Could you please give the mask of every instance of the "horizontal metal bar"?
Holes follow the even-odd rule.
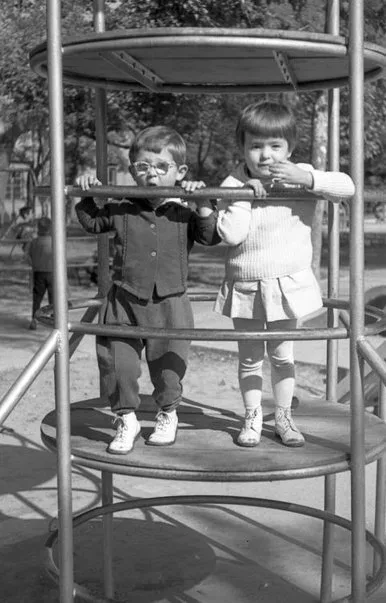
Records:
[[[195,201],[205,199],[254,200],[256,199],[252,188],[215,187],[208,187],[189,192],[180,187],[152,187],[150,192],[150,187],[101,185],[91,187],[87,190],[83,190],[79,187],[71,186],[65,186],[65,194],[72,197],[89,197],[106,198],[111,197],[119,199],[128,197],[133,198],[178,198],[190,199]],[[289,199],[300,200],[316,200],[321,197],[314,194],[302,188],[292,188],[276,187],[268,192],[268,200],[278,202],[288,202]],[[35,195],[51,196],[51,188],[48,186],[39,186],[35,188]]]
[[[383,383],[386,384],[386,362],[380,357],[378,352],[372,345],[372,344],[365,339],[359,339],[357,343],[358,350],[364,359],[379,376]]]
[[[284,84],[264,84],[263,83],[246,85],[238,84],[220,84],[216,85],[204,84],[164,84],[157,89],[157,94],[184,94],[188,95],[219,94],[246,95],[245,94],[277,93],[293,91],[292,85]],[[137,82],[133,83],[125,81],[112,80],[100,77],[89,77],[86,75],[76,75],[65,72],[64,77],[66,83],[76,86],[88,86],[100,89],[111,90],[117,90],[135,92],[147,92],[146,88]],[[334,88],[339,88],[348,85],[348,77],[339,77],[330,79],[298,83],[297,92],[303,92]],[[383,69],[376,66],[373,70],[365,72],[365,81],[368,82],[382,77],[383,73]],[[47,68],[43,65],[38,65],[33,68],[40,76],[47,78]]]
[[[278,340],[313,340],[336,339],[346,339],[348,336],[348,331],[344,328],[305,329],[301,328],[293,330],[257,331],[245,331],[229,329],[168,329],[146,328],[124,325],[95,325],[76,322],[70,322],[68,327],[71,332],[113,337],[144,339],[152,338],[157,339],[190,340],[225,341],[252,340],[261,340],[265,341]]]
[[[250,337],[250,333],[245,331],[236,331],[232,329],[219,330],[213,329],[204,329],[200,331],[201,335],[196,337],[194,335],[198,330],[179,329],[173,330],[158,329],[157,338],[167,337],[173,339],[201,339],[214,341],[219,340],[234,340],[245,339],[246,332],[248,338],[257,339],[254,335]],[[345,339],[348,335],[348,328],[329,327],[320,329],[300,328],[290,331],[259,331],[253,333],[259,333],[258,339],[276,339],[287,333],[290,339]],[[88,299],[71,300],[71,310],[93,307],[101,307],[104,297],[97,297]],[[217,295],[216,291],[199,291],[197,292],[188,292],[189,300],[193,302],[214,301]],[[50,327],[53,325],[53,305],[48,305],[39,309],[37,316],[38,320]],[[123,332],[129,329],[138,329],[138,327],[132,327],[125,325],[98,325],[98,329],[112,329],[112,335],[115,336],[119,333],[121,337],[126,337]],[[323,306],[329,308],[349,308],[349,302],[335,298],[323,298]],[[71,322],[69,328],[74,332],[88,333],[87,329],[82,329],[82,323]],[[148,328],[148,332],[154,337],[155,329]],[[138,337],[146,336],[143,329]],[[180,331],[181,335],[174,336]]]
[[[223,510],[224,506],[248,506],[256,508],[273,509],[322,520],[338,526],[352,532],[354,523],[345,518],[325,510],[320,510],[315,508],[286,501],[278,500],[229,495],[214,495],[202,494],[200,495],[177,495],[129,500],[102,505],[84,512],[74,517],[73,524],[74,528],[100,516],[108,515],[129,510],[144,509],[176,505],[216,505]],[[384,581],[386,572],[386,552],[383,542],[367,529],[365,533],[366,542],[371,545],[374,551],[379,557],[379,566],[373,576],[367,581],[365,594],[369,595],[378,589]],[[45,545],[48,552],[52,550],[59,537],[59,530],[55,530],[49,536]],[[59,576],[59,569],[55,564],[52,552],[50,558],[50,569]],[[347,597],[334,600],[338,603],[347,602]],[[222,481],[227,481],[225,477]]]
[[[2,238],[0,241],[0,245],[19,245],[31,243],[31,239],[18,239]],[[67,236],[67,242],[84,241],[88,241],[94,239],[96,235],[90,234],[86,234],[82,236]],[[113,238],[113,235],[110,236]]]
[[[323,302],[323,306],[327,308],[339,309],[343,310],[347,310],[351,307],[349,301],[344,300],[337,298],[332,297],[328,298],[322,297]]]
[[[51,333],[42,346],[34,356],[0,402],[0,425],[1,425],[36,378],[57,349],[59,338],[59,331],[56,330]]]
[[[245,30],[245,35],[239,35],[235,32],[227,36],[211,35],[204,34],[194,35],[188,33],[184,35],[157,35],[159,31],[155,29],[152,36],[144,36],[139,32],[135,31],[135,36],[128,37],[124,31],[118,39],[112,35],[93,37],[96,39],[91,39],[91,35],[78,41],[70,40],[63,42],[63,59],[74,54],[79,55],[83,53],[113,51],[120,49],[126,50],[132,54],[134,49],[144,48],[156,52],[157,48],[173,48],[183,47],[185,51],[188,48],[206,48],[210,47],[221,48],[228,52],[233,48],[245,48],[255,50],[266,49],[284,52],[297,52],[306,55],[317,55],[324,53],[329,56],[346,57],[348,53],[344,37],[332,36],[325,34],[313,34],[301,32],[290,38],[287,31],[273,30],[260,30],[251,35],[249,30]],[[43,44],[34,50],[31,56],[32,65],[37,61],[40,49],[45,55],[45,48]],[[381,47],[375,46],[375,52]]]
[[[69,343],[69,357],[71,358],[82,340],[84,335],[80,333],[73,333],[70,338]],[[99,306],[89,306],[86,310],[84,314],[81,319],[81,322],[90,323],[93,321],[99,310]]]
[[[29,265],[24,265],[20,264],[18,267],[17,265],[0,267],[0,273],[19,273],[32,272],[32,267]],[[90,268],[95,268],[99,265],[95,262],[85,263],[80,263],[70,264],[72,263],[67,264],[67,268],[71,270],[75,270],[85,268],[83,269]]]

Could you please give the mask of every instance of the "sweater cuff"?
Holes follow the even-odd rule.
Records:
[[[318,193],[323,191],[324,189],[325,174],[327,173],[322,170],[315,170],[312,172],[310,172],[312,176],[313,182],[312,189],[311,187],[312,192]]]

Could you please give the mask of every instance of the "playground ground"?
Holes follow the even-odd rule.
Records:
[[[153,512],[120,513],[116,518],[114,531],[116,575],[119,601],[138,603],[285,603],[310,603],[318,600],[322,527],[317,520],[268,509],[216,506],[161,507]],[[46,450],[40,439],[41,420],[54,407],[53,359],[35,381],[8,419],[0,436],[0,547],[1,601],[5,603],[53,603],[59,601],[57,588],[47,577],[43,569],[44,543],[57,512],[55,456]],[[323,478],[255,484],[203,484],[191,482],[175,482],[116,476],[114,480],[116,501],[128,498],[180,494],[237,494],[283,500],[323,509]],[[31,303],[26,277],[7,273],[0,290],[0,398],[5,394],[50,331],[41,325],[36,332],[28,330]],[[221,342],[193,345],[185,384],[185,396],[204,404],[219,402],[222,396],[234,396],[234,411],[243,414],[237,383],[237,362],[235,344]],[[77,582],[86,583],[95,593],[100,593],[102,553],[100,520],[93,520],[75,531],[75,572]],[[298,342],[296,346],[297,368],[297,394],[299,398],[323,398],[325,383],[325,344],[321,342]],[[93,338],[85,337],[70,363],[72,402],[98,396],[99,386]],[[208,262],[207,250],[198,249],[192,257],[191,290],[215,290],[222,270],[221,250],[213,251]],[[77,514],[100,503],[99,473],[76,467],[73,472],[73,509]],[[335,597],[342,597],[350,591],[350,543],[348,534],[337,528],[334,591]],[[385,282],[386,270],[381,266],[386,256],[383,248],[367,258],[366,288],[380,287]],[[231,323],[211,313],[211,301],[194,304],[197,326],[229,328]],[[350,517],[350,487],[348,474],[338,474],[337,479],[337,515]],[[373,528],[375,464],[367,468],[366,496],[368,527]],[[341,343],[339,378],[347,376],[347,345]],[[92,297],[96,289],[72,285],[71,297]],[[341,297],[348,295],[348,270],[342,267]],[[369,600],[378,603],[386,601],[386,585]],[[141,383],[144,394],[151,392],[145,366]],[[270,397],[268,370],[265,366],[265,396]],[[372,554],[369,550],[368,571],[372,563]],[[375,345],[382,343],[383,338],[376,338]]]

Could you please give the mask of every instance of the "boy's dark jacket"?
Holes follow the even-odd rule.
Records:
[[[201,217],[188,207],[175,201],[167,201],[155,209],[144,200],[127,200],[105,204],[103,208],[98,208],[93,199],[88,197],[80,201],[75,207],[76,212],[80,223],[86,231],[96,234],[115,231],[115,239],[116,253],[114,261],[114,270],[113,281],[138,298],[144,300],[150,299],[155,291],[159,297],[166,297],[184,292],[187,288],[188,268],[188,255],[195,241],[205,245],[215,245],[221,241],[216,229],[217,212],[213,212],[209,217]]]

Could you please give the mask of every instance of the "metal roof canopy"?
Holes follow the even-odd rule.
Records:
[[[344,37],[317,33],[259,29],[169,28],[155,28],[96,33],[66,39],[62,45],[63,81],[73,85],[109,89],[164,93],[246,93],[300,91],[347,86],[349,79],[348,43]],[[364,76],[366,80],[373,80],[385,75],[386,63],[386,49],[371,43],[364,43]],[[34,48],[30,55],[31,67],[39,74],[47,78],[48,55],[46,42]]]

